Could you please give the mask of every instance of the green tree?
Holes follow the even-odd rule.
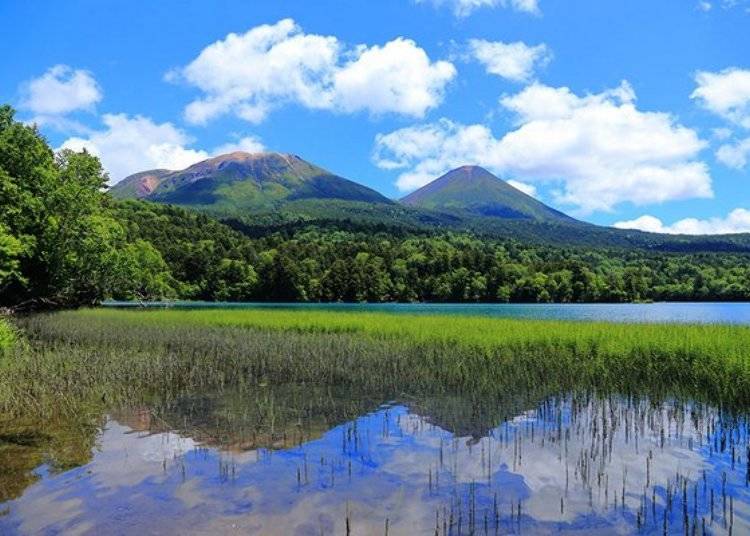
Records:
[[[21,241],[10,235],[4,226],[0,224],[0,293],[13,282],[21,280],[22,276],[20,272],[20,258],[24,250]]]
[[[0,110],[0,255],[1,305],[40,307],[60,307],[94,303],[114,294],[121,262],[128,262],[124,229],[113,216],[109,207],[110,200],[104,190],[108,179],[97,158],[85,152],[77,153],[65,150],[55,155],[37,130],[14,120],[14,111],[5,105]]]
[[[177,297],[177,292],[174,287],[176,283],[173,278],[166,263],[157,249],[151,243],[141,240],[137,240],[133,243],[129,243],[119,252],[120,258],[116,264],[117,271],[112,284],[111,296],[116,299],[129,300],[157,300]]]

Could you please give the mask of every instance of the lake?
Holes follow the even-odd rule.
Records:
[[[56,467],[57,459],[80,447],[80,438],[57,438],[54,452],[30,472],[27,487],[0,507],[0,534],[313,534],[556,534],[703,533],[742,534],[750,531],[750,492],[748,488],[748,430],[746,420],[696,402],[568,393],[533,401],[513,398],[488,401],[480,407],[462,396],[383,400],[350,392],[288,387],[284,390],[186,397],[162,405],[121,408],[104,415],[94,442],[83,442],[86,461],[77,468]],[[249,399],[278,402],[273,427],[259,426],[261,412],[239,411]]]
[[[693,303],[681,302],[638,304],[422,304],[409,304],[289,303],[181,302],[156,302],[144,304],[150,307],[199,308],[227,308],[312,309],[359,312],[366,311],[408,314],[436,314],[550,320],[600,321],[639,323],[703,323],[750,324],[750,303]],[[103,304],[108,307],[141,307],[141,303],[112,301]]]
[[[599,314],[599,320],[657,319],[685,322],[675,311],[689,311],[693,320],[720,322],[723,314],[736,324],[747,304],[681,304],[568,306],[320,305],[240,304],[249,310],[221,311],[89,309],[14,318],[28,340],[0,360],[0,535],[196,534],[318,535],[323,534],[455,535],[464,534],[750,534],[750,368],[750,330],[742,326],[708,326],[509,322],[462,315],[538,317],[542,315]],[[391,310],[396,316],[288,313],[287,309]],[[426,314],[450,310],[451,317],[402,317],[401,312]]]

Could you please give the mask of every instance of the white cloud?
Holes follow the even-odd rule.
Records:
[[[156,124],[151,119],[141,116],[130,117],[125,114],[106,114],[101,118],[105,126],[104,130],[94,132],[86,138],[78,137],[69,138],[60,147],[79,151],[84,148],[101,159],[103,165],[115,182],[133,173],[154,168],[181,169],[208,157],[205,151],[189,149],[184,146],[192,141],[184,132],[170,123]]]
[[[537,15],[540,14],[539,4],[538,0],[414,0],[418,3],[430,2],[437,7],[447,6],[452,9],[455,16],[460,17],[466,17],[476,10],[484,7],[493,8],[497,7],[513,9],[513,10]]]
[[[182,80],[200,89],[205,95],[186,106],[185,117],[191,123],[201,124],[228,112],[254,123],[262,122],[274,108],[287,104],[296,104],[307,108],[347,112],[366,111],[373,114],[393,113],[419,117],[441,102],[446,85],[456,76],[455,66],[445,61],[431,61],[427,54],[411,40],[398,38],[381,46],[360,46],[348,49],[334,36],[307,34],[292,19],[284,19],[273,25],[260,25],[243,34],[229,34],[226,38],[207,46],[188,66],[169,72],[167,78],[172,81]]]
[[[690,97],[697,100],[704,108],[741,127],[750,128],[750,71],[732,67],[716,73],[708,72],[699,72],[696,76],[697,87]],[[750,137],[733,142],[727,142],[721,145],[716,152],[716,159],[731,168],[740,169],[746,167],[750,151]],[[713,129],[714,136],[717,140],[726,141],[732,136],[732,131],[725,127]]]
[[[451,63],[443,61],[432,62],[425,52],[410,40],[399,38],[387,43],[382,47],[359,48],[356,57],[334,73],[332,98],[334,105],[348,112],[366,110],[378,114],[390,112],[419,117],[442,100],[443,88],[456,74],[455,68]]]
[[[644,215],[635,219],[615,222],[612,227],[623,229],[633,229],[656,233],[666,233],[666,228],[660,219],[650,215]]]
[[[378,134],[375,141],[374,162],[383,169],[404,169],[395,184],[401,191],[408,191],[420,187],[452,169],[468,164],[477,164],[497,170],[491,161],[497,149],[498,141],[494,139],[489,129],[483,125],[461,125],[443,118],[439,122],[403,128],[387,134]]]
[[[724,144],[716,151],[716,156],[719,161],[728,166],[737,169],[742,169],[747,165],[748,159],[750,156],[750,138],[746,138],[734,144]]]
[[[545,44],[530,46],[522,42],[505,43],[501,42],[494,42],[478,39],[473,39],[469,41],[469,49],[474,58],[485,66],[487,72],[517,82],[525,82],[532,78],[535,70],[548,64],[552,56],[548,48]]]
[[[750,128],[750,71],[733,67],[717,72],[710,72],[702,71],[697,73],[695,79],[698,86],[690,97],[697,100],[703,107],[721,117],[746,128]]]
[[[213,154],[216,155],[224,154],[234,152],[238,152],[256,153],[265,151],[265,148],[261,140],[255,136],[248,136],[240,139],[235,142],[226,143],[217,147],[213,150]]]
[[[711,10],[713,6],[710,2],[704,0],[700,0],[697,4],[697,9],[698,9],[702,11],[707,12]]]
[[[96,81],[90,73],[84,70],[75,70],[65,65],[57,65],[46,71],[43,75],[28,82],[23,86],[20,107],[40,116],[43,122],[45,116],[60,116],[78,110],[91,110],[95,104],[102,99],[102,92]]]
[[[730,129],[723,127],[719,127],[721,128],[716,128],[712,129],[712,134],[715,139],[720,140],[725,140],[729,139],[732,135],[732,131]]]
[[[106,114],[101,118],[106,128],[92,133],[86,137],[72,137],[65,141],[60,148],[78,151],[85,149],[100,158],[105,169],[112,179],[110,183],[115,183],[129,175],[141,171],[158,168],[180,170],[213,155],[240,150],[251,152],[263,151],[263,146],[256,137],[245,137],[236,142],[220,146],[210,152],[186,147],[194,141],[186,133],[169,122],[158,124],[149,118],[141,116],[129,116],[125,114]]]
[[[698,235],[711,234],[722,234],[745,233],[750,232],[750,210],[739,208],[729,213],[725,218],[717,217],[703,220],[694,218],[688,218],[680,220],[671,225],[666,225],[658,218],[649,215],[645,215],[633,220],[616,222],[613,227],[624,229],[637,229],[645,231],[658,233]]]
[[[529,196],[537,198],[538,194],[536,187],[532,185],[522,182],[510,179],[507,183]]]
[[[577,96],[568,88],[556,88],[535,84],[514,95],[501,98],[502,106],[516,115],[518,127],[497,139],[485,125],[462,125],[446,119],[433,123],[409,127],[376,137],[373,161],[382,168],[403,170],[397,181],[400,190],[410,190],[423,185],[453,168],[467,164],[483,165],[500,175],[527,183],[550,182],[561,187],[553,193],[557,202],[574,206],[583,214],[599,210],[610,210],[619,203],[630,202],[640,205],[678,199],[713,196],[707,165],[696,158],[705,145],[694,131],[676,123],[673,117],[665,113],[640,111],[634,106],[635,95],[629,84],[624,82],[620,87],[597,94]]]

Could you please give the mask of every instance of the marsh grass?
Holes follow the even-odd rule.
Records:
[[[750,328],[718,325],[646,325],[489,319],[485,318],[275,310],[154,310],[142,311],[93,309],[31,316],[17,320],[31,344],[3,358],[0,382],[0,410],[11,413],[73,406],[82,400],[111,402],[155,396],[168,398],[186,392],[268,384],[296,383],[333,386],[346,385],[368,392],[417,393],[467,392],[479,398],[509,391],[534,390],[548,393],[583,388],[622,392],[675,393],[724,405],[744,406],[750,402]]]
[[[514,528],[528,521],[523,501],[489,477],[503,463],[513,468],[539,444],[564,445],[565,463],[573,467],[572,481],[599,502],[604,511],[629,508],[636,527],[695,530],[701,523],[733,525],[732,500],[725,482],[669,469],[668,479],[649,477],[662,467],[652,460],[652,450],[663,449],[665,441],[731,456],[730,482],[750,482],[750,460],[745,413],[750,403],[750,329],[744,327],[651,325],[504,320],[480,318],[299,311],[240,310],[178,311],[83,310],[17,318],[17,329],[26,338],[0,358],[0,464],[0,486],[9,490],[0,500],[14,497],[38,477],[35,468],[52,460],[58,469],[86,462],[107,414],[133,429],[151,433],[173,431],[194,438],[200,445],[230,450],[275,449],[304,444],[342,423],[342,454],[320,461],[327,479],[351,479],[351,464],[342,457],[358,444],[356,418],[390,401],[405,405],[425,423],[470,441],[446,440],[438,461],[427,469],[426,494],[452,497],[435,515],[435,533],[454,533],[459,526],[479,534],[483,528]],[[634,434],[659,446],[635,451],[647,479],[625,478],[614,470],[612,445],[615,434]],[[449,469],[464,447],[480,457],[489,475],[481,486],[457,487]],[[295,470],[299,489],[315,474],[305,458]],[[221,478],[232,478],[236,467],[220,465]],[[559,497],[561,513],[570,507],[566,492]],[[527,415],[531,407],[534,417],[514,422],[516,416]],[[356,515],[347,513],[346,523],[357,523]]]
[[[15,333],[10,324],[5,321],[1,316],[0,319],[0,353],[8,352],[15,342],[16,337]]]

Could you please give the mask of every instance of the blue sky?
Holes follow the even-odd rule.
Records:
[[[457,165],[478,163],[557,208],[596,223],[626,225],[671,232],[750,232],[750,3],[745,0],[675,0],[651,1],[551,0],[215,1],[103,2],[70,0],[65,2],[0,2],[0,46],[5,51],[0,72],[0,101],[14,104],[22,120],[37,122],[54,147],[86,147],[100,155],[114,182],[126,174],[154,167],[179,168],[222,151],[263,149],[292,153],[396,198]]]

